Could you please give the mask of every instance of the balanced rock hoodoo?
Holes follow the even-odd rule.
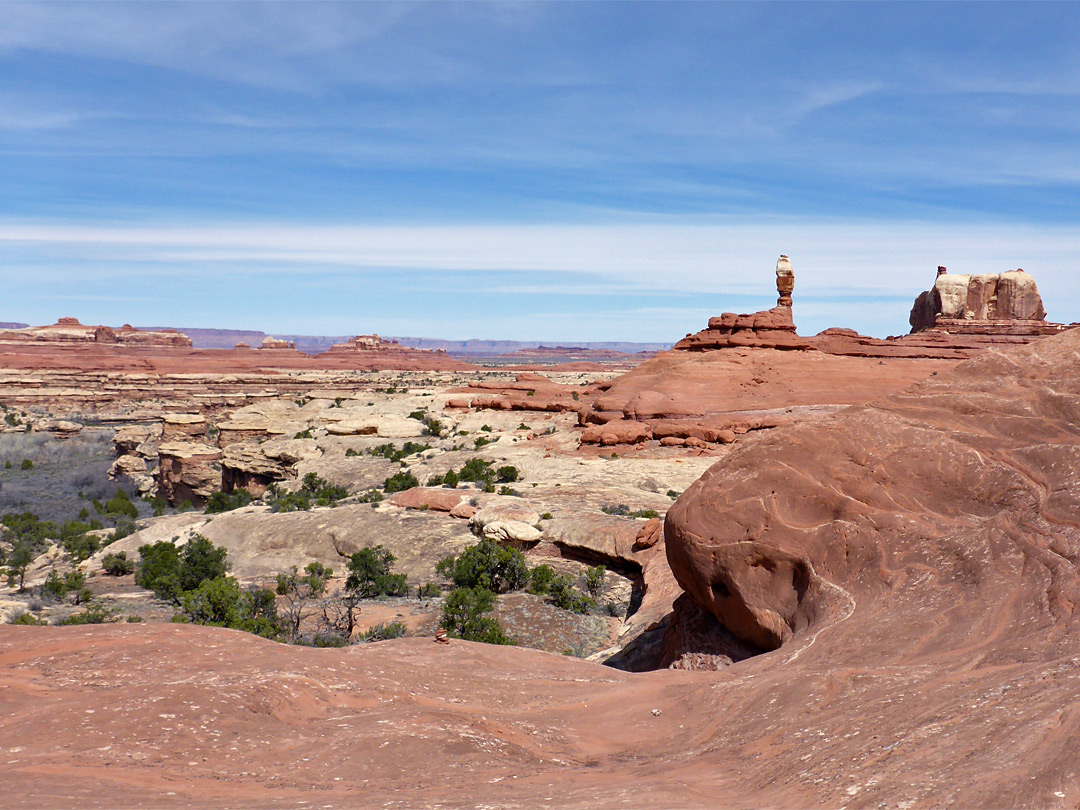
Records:
[[[776,265],[777,306],[771,309],[750,314],[723,313],[720,317],[710,318],[707,329],[695,334],[689,334],[675,345],[673,349],[695,351],[733,347],[751,347],[785,349],[810,349],[808,342],[797,335],[792,312],[792,295],[794,288],[794,272],[788,256],[781,255]]]

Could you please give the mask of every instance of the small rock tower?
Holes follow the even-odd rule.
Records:
[[[776,285],[779,296],[777,306],[792,308],[792,295],[794,288],[795,281],[792,265],[787,255],[782,254],[779,258],[776,267]]]

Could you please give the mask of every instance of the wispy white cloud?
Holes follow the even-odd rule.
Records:
[[[1069,258],[1080,254],[1080,231],[1070,226],[964,223],[776,220],[763,222],[757,219],[673,223],[660,221],[601,225],[536,224],[311,226],[279,223],[224,225],[157,226],[0,224],[0,256],[37,256],[44,281],[65,256],[112,266],[112,272],[129,274],[188,272],[235,278],[270,271],[303,277],[329,270],[365,272],[384,269],[529,274],[529,280],[506,287],[526,292],[538,289],[536,278],[559,273],[550,291],[572,292],[564,274],[579,274],[586,289],[596,293],[599,281],[640,291],[769,293],[772,266],[781,251],[793,256],[800,289],[817,294],[838,291],[913,296],[932,281],[934,268],[941,262],[960,272],[998,272],[1022,266],[1037,273],[1043,283],[1060,290],[1075,280]]]

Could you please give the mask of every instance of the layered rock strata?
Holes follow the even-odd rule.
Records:
[[[65,316],[52,325],[20,328],[0,332],[0,343],[85,344],[119,345],[137,347],[190,348],[193,342],[185,335],[175,330],[148,331],[136,329],[128,324],[116,329],[100,325],[83,325],[75,318]]]

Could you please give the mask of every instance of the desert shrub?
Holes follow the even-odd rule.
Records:
[[[535,594],[547,594],[549,590],[550,586],[556,575],[555,569],[545,563],[532,568],[529,572],[529,578],[528,591]]]
[[[430,416],[427,416],[423,420],[425,427],[425,432],[434,437],[441,437],[445,428],[443,424],[440,420]]]
[[[520,493],[516,490],[510,487],[506,486],[501,486],[498,490],[498,495],[509,496],[520,496]]]
[[[6,556],[4,573],[9,587],[16,587],[20,592],[25,589],[24,582],[26,571],[34,558],[34,554],[30,541],[22,540],[17,543]]]
[[[468,460],[463,466],[459,474],[460,481],[479,483],[483,484],[493,482],[494,475],[491,469],[493,463],[475,457]]]
[[[182,589],[179,584],[180,556],[179,551],[173,543],[162,541],[151,545],[145,544],[139,548],[140,559],[135,578],[136,584],[155,593],[161,599],[172,600],[177,599]]]
[[[45,600],[58,601],[62,600],[66,593],[66,590],[63,579],[57,571],[52,570],[40,587],[40,594]]]
[[[195,534],[180,552],[175,545],[166,541],[139,547],[141,560],[136,575],[136,584],[153,591],[159,598],[179,603],[182,593],[198,588],[203,581],[223,577],[227,569],[227,549],[215,547],[205,536]]]
[[[106,554],[102,560],[102,568],[107,575],[114,576],[123,576],[132,573],[135,569],[135,562],[127,558],[126,552],[122,551],[117,553],[112,553]]]
[[[77,521],[68,521],[62,525],[60,533],[60,545],[68,555],[75,563],[79,563],[89,558],[102,546],[98,537],[86,533],[91,530],[91,526]]]
[[[601,507],[601,511],[609,515],[640,518],[658,518],[659,514],[656,510],[650,509],[631,511],[630,507],[624,504],[615,505],[609,504]]]
[[[296,643],[305,646],[321,648],[339,648],[349,645],[349,640],[344,636],[336,632],[320,631],[313,634],[303,636],[297,639]]]
[[[385,624],[380,624],[359,635],[359,640],[365,642],[374,642],[403,637],[407,635],[408,631],[406,625],[401,622],[393,622]]]
[[[483,538],[475,545],[466,550],[460,557],[448,557],[439,562],[436,568],[438,572],[452,581],[457,588],[484,589],[499,593],[522,589],[528,581],[528,571],[524,554],[517,549],[505,548],[489,538]]]
[[[114,518],[124,516],[133,520],[138,518],[138,509],[130,500],[129,496],[122,489],[118,489],[115,495],[104,504],[104,513]]]
[[[459,475],[452,469],[441,475],[434,476],[427,481],[427,486],[442,486],[450,488],[456,488],[459,482]]]
[[[405,575],[392,573],[393,565],[397,558],[381,544],[359,550],[352,555],[347,564],[348,574],[345,585],[346,591],[360,598],[371,598],[379,596],[404,596],[407,592],[407,581]]]
[[[21,470],[29,470],[33,468],[33,464],[32,460],[28,459],[23,459],[20,466]]]
[[[348,448],[345,453],[345,457],[355,457],[361,454],[354,448]]]
[[[511,483],[519,480],[519,472],[517,468],[513,466],[508,465],[500,467],[496,471],[496,481],[499,483]]]
[[[586,591],[593,600],[599,600],[605,588],[605,578],[606,570],[603,565],[598,565],[587,569],[584,575]]]
[[[273,592],[267,589],[260,589],[244,592],[234,578],[222,575],[211,579],[205,579],[197,587],[182,594],[180,601],[183,619],[192,623],[238,629],[268,638],[277,638],[281,633]]]
[[[666,493],[668,497],[673,499],[677,499],[681,494],[680,492],[673,489],[669,489]]]
[[[388,493],[403,491],[419,486],[419,482],[413,473],[407,470],[403,470],[387,478],[384,483],[383,489]]]
[[[117,621],[116,610],[99,603],[93,603],[83,611],[64,618],[56,623],[61,626],[111,623]]]
[[[431,449],[429,445],[416,443],[408,440],[400,449],[391,443],[387,443],[368,450],[368,453],[373,456],[385,458],[392,461],[400,461],[408,456]]]
[[[286,492],[273,484],[267,488],[267,500],[273,512],[306,511],[313,506],[333,506],[337,501],[349,496],[346,488],[329,482],[314,473],[307,473],[302,480],[300,489],[293,492]]]
[[[474,449],[479,449],[484,446],[493,443],[494,440],[484,437],[477,437],[474,442]]]
[[[116,522],[116,525],[113,531],[109,536],[104,545],[108,545],[133,534],[137,530],[134,521],[126,518],[122,518]]]
[[[576,613],[586,613],[594,604],[590,598],[579,593],[574,584],[574,578],[567,574],[562,574],[555,577],[551,582],[548,589],[549,601],[558,608]]]
[[[421,586],[417,586],[417,597],[420,599],[437,597],[441,594],[441,590],[437,584],[429,582]]]
[[[43,626],[48,623],[43,619],[39,619],[32,614],[24,611],[15,616],[10,623],[14,625],[37,626]]]
[[[359,502],[376,504],[384,500],[384,496],[378,489],[371,489],[359,497]]]
[[[4,534],[16,542],[25,541],[35,550],[42,549],[47,538],[59,536],[60,530],[56,523],[49,521],[41,521],[37,514],[30,512],[23,512],[19,513],[8,513],[0,516],[0,522],[5,528]]]
[[[515,642],[506,635],[496,618],[483,615],[494,609],[495,595],[492,591],[482,588],[468,588],[460,587],[453,590],[446,598],[440,619],[440,627],[445,628],[450,636],[467,640],[493,644],[511,645]]]
[[[291,643],[297,642],[303,620],[314,613],[314,602],[324,595],[329,580],[333,575],[333,570],[316,561],[308,564],[302,575],[294,565],[289,572],[278,574],[275,593],[285,604],[282,619]]]
[[[294,435],[294,439],[312,439],[313,435],[310,429],[305,429],[298,432]]]
[[[180,586],[184,591],[194,589],[205,580],[223,577],[228,569],[227,549],[214,546],[212,542],[200,534],[194,534],[185,545],[181,557],[180,576]]]
[[[540,515],[540,519],[543,520],[549,520],[553,519],[553,514],[549,512],[545,512]]]
[[[244,488],[238,488],[230,493],[219,491],[211,493],[204,513],[209,514],[222,513],[238,509],[251,503],[253,498],[250,492]]]

